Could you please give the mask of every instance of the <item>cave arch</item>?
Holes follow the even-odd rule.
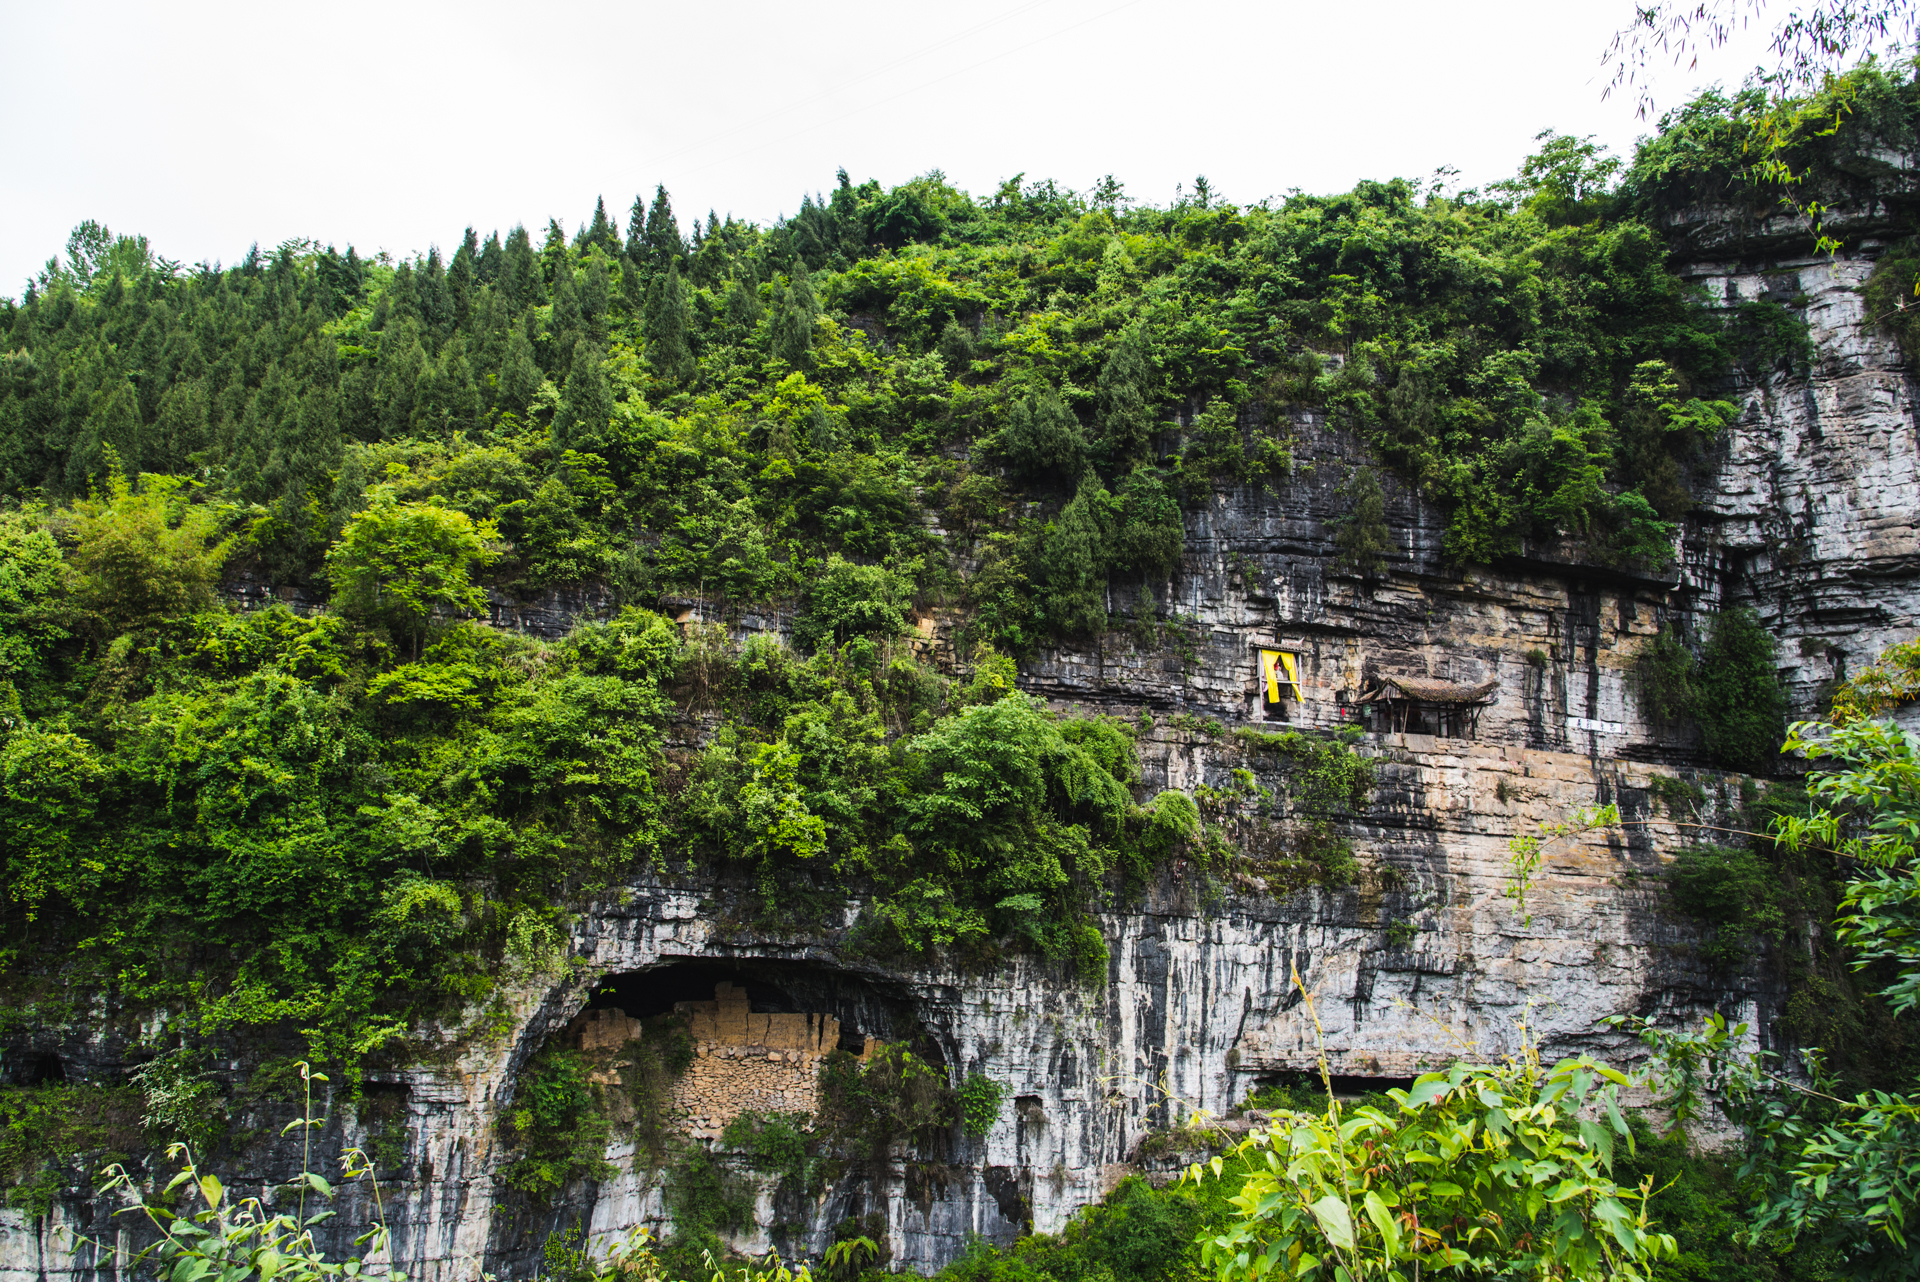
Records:
[[[745,990],[751,1010],[757,1014],[828,1014],[840,1022],[839,1048],[859,1054],[869,1036],[887,1042],[907,1042],[918,1056],[945,1067],[946,1057],[939,1037],[921,1021],[911,993],[851,970],[816,961],[773,958],[722,958],[684,956],[663,958],[651,967],[610,973],[594,983],[579,1013],[618,1010],[637,1020],[672,1013],[680,1002],[711,1002],[720,984]]]

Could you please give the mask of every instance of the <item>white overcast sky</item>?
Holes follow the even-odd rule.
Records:
[[[846,0],[566,4],[338,0],[330,4],[0,0],[0,294],[15,296],[85,217],[149,237],[171,259],[228,261],[295,236],[399,254],[457,245],[463,227],[578,226],[601,193],[622,221],[634,195],[664,180],[683,222],[712,208],[763,222],[794,210],[804,192],[831,188],[836,167],[893,184],[935,167],[978,196],[1019,171],[1083,190],[1110,171],[1139,199],[1161,204],[1201,172],[1229,200],[1344,190],[1361,178],[1423,177],[1448,164],[1470,185],[1511,174],[1541,129],[1595,135],[1624,155],[1647,128],[1624,97],[1603,101],[1599,55],[1633,0],[1300,3],[1295,0],[984,0],[975,6]],[[1760,34],[1655,81],[1663,108],[1710,83],[1737,84],[1766,51]]]

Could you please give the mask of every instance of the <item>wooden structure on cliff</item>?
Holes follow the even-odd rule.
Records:
[[[1405,733],[1411,728],[1418,732],[1430,724],[1429,732],[1441,737],[1471,737],[1476,733],[1480,711],[1491,702],[1500,685],[1498,679],[1472,684],[1385,674],[1374,689],[1362,695],[1356,703],[1375,708],[1375,730]]]

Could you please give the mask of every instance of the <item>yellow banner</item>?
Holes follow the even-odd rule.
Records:
[[[1304,703],[1298,682],[1296,654],[1290,652],[1262,649],[1260,653],[1261,674],[1266,686],[1268,702],[1279,702],[1282,697],[1282,687],[1288,688],[1290,698]]]

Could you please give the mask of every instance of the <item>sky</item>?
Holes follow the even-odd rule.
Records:
[[[341,0],[326,5],[100,0],[84,5],[0,0],[0,295],[15,296],[83,218],[149,237],[157,254],[185,262],[224,261],[297,237],[401,255],[457,246],[464,228],[579,226],[601,195],[622,223],[635,195],[664,182],[683,222],[712,210],[766,223],[796,210],[803,193],[831,189],[837,168],[891,185],[936,168],[977,196],[1019,173],[1083,191],[1111,172],[1138,201],[1162,205],[1200,174],[1232,201],[1345,190],[1362,178],[1425,178],[1450,165],[1464,187],[1512,174],[1542,129],[1593,136],[1625,156],[1648,127],[1629,96],[1605,97],[1600,55],[1634,0],[1297,3],[1293,0],[985,0],[969,6],[874,0],[734,0],[724,5],[605,2],[594,6]],[[1713,83],[1735,86],[1767,52],[1758,29],[1690,69],[1663,69],[1651,86],[1662,109]]]

